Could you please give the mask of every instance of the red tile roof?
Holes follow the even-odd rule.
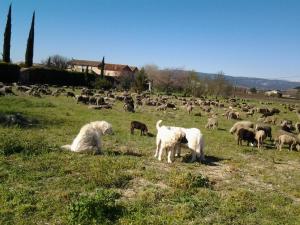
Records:
[[[126,70],[135,71],[131,68],[138,68],[136,67],[130,67],[127,65],[117,64],[113,64],[105,63],[105,70],[114,71],[122,71]],[[70,63],[72,65],[83,66],[100,67],[101,67],[101,61],[97,61],[79,60],[71,60]]]

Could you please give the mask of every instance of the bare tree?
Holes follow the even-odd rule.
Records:
[[[42,64],[48,67],[53,68],[59,69],[62,70],[67,69],[70,59],[69,59],[66,57],[56,54],[57,55],[50,56],[45,60],[42,61]]]

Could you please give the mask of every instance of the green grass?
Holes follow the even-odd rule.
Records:
[[[116,102],[112,110],[90,110],[84,105],[77,104],[71,98],[47,96],[41,99],[22,95],[17,97],[9,96],[0,98],[0,113],[10,113],[19,112],[40,122],[31,128],[0,127],[0,224],[155,224],[300,224],[300,159],[299,152],[288,152],[286,148],[281,152],[270,149],[259,150],[246,146],[238,147],[234,138],[228,131],[234,121],[229,121],[220,116],[219,130],[205,130],[206,116],[199,117],[188,115],[181,107],[178,111],[158,112],[152,107],[139,108],[135,114],[122,111],[122,103]],[[141,137],[138,131],[132,136],[129,131],[130,120],[145,121],[151,133],[156,134],[155,124],[158,119],[162,119],[164,124],[179,126],[200,128],[204,134],[206,146],[205,153],[210,162],[209,164],[187,163],[182,159],[188,157],[189,150],[183,149],[184,157],[176,159],[175,163],[168,165],[165,160],[160,162],[153,158],[155,147],[155,137]],[[105,120],[112,123],[115,135],[103,137],[103,155],[77,154],[60,150],[59,146],[71,143],[83,124],[97,120]],[[273,104],[284,112],[278,117],[297,120],[296,114],[285,110],[278,102]],[[251,100],[251,104],[259,105],[259,101]],[[249,120],[256,121],[258,114]],[[197,107],[192,114],[201,111]],[[279,129],[274,126],[273,130]]]

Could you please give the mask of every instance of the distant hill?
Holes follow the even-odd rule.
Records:
[[[283,80],[272,80],[260,78],[242,77],[235,77],[227,75],[223,76],[234,85],[242,87],[250,88],[255,87],[256,89],[267,90],[276,89],[281,90],[285,90],[295,88],[295,87],[300,86],[300,82],[295,82]],[[201,77],[213,77],[217,75],[218,74],[204,73],[198,72],[200,78]]]

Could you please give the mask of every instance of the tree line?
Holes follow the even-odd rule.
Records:
[[[192,71],[187,71],[179,69],[160,69],[155,65],[147,65],[144,67],[149,81],[151,81],[155,89],[162,92],[169,93],[178,92],[182,93],[187,96],[193,96],[197,97],[205,95],[224,96],[229,96],[234,94],[234,88],[229,81],[226,80],[222,71],[218,72],[216,76],[211,77],[205,76],[199,76],[198,72]]]

